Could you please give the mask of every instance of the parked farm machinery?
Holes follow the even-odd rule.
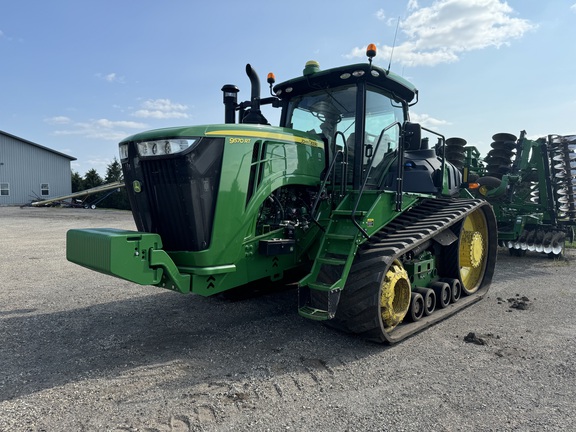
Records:
[[[522,256],[528,251],[545,253],[552,258],[559,257],[563,254],[566,242],[573,242],[576,220],[576,135],[550,135],[532,141],[526,137],[526,132],[522,131],[518,139],[514,134],[504,133],[494,134],[491,149],[483,160],[479,157],[479,153],[475,147],[465,146],[466,142],[459,138],[447,140],[448,158],[463,170],[464,181],[476,188],[476,194],[488,200],[494,208],[498,224],[498,240],[500,245],[508,248],[511,255]]]
[[[336,327],[377,342],[396,342],[447,317],[483,298],[490,284],[496,260],[496,222],[491,205],[484,199],[475,199],[463,188],[460,170],[444,158],[445,137],[410,121],[409,108],[419,100],[416,88],[403,78],[372,64],[377,49],[371,44],[367,50],[368,62],[321,70],[317,62],[307,62],[302,75],[278,84],[271,73],[268,78],[272,97],[260,98],[260,79],[249,64],[245,69],[252,85],[250,101],[237,102],[238,87],[230,84],[222,87],[225,124],[168,128],[139,133],[120,142],[119,149],[127,192],[138,231],[96,229],[69,230],[67,237],[67,259],[88,268],[145,285],[154,285],[176,291],[208,296],[243,287],[254,281],[290,283],[295,273],[303,275],[298,281],[298,313],[305,318],[333,323]],[[265,104],[281,110],[279,127],[269,125],[260,108]],[[428,145],[429,136],[439,141],[440,154]]]
[[[82,207],[88,209],[95,209],[97,204],[105,199],[109,196],[125,186],[124,182],[122,180],[113,182],[65,195],[44,199],[40,198],[30,203],[31,206],[36,207],[59,205],[69,207]],[[95,194],[104,194],[92,202],[87,201],[87,197]]]

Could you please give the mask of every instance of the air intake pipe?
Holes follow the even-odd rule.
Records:
[[[237,95],[239,91],[238,87],[234,85],[228,84],[222,87],[223,97],[223,102],[225,106],[225,123],[235,123],[235,112],[238,106],[237,101]]]

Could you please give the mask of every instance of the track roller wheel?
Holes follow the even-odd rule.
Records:
[[[366,339],[378,342],[386,341],[386,335],[404,320],[409,311],[411,299],[411,286],[408,274],[400,261],[394,260],[388,267],[384,260],[376,259],[369,265],[365,265],[362,270],[357,272],[354,278],[349,278],[348,282],[342,293],[335,318],[327,322],[330,325],[342,330],[362,335]]]
[[[414,292],[421,294],[424,300],[424,314],[427,316],[431,315],[435,311],[436,305],[436,295],[433,289],[427,288],[421,288],[419,287],[414,289]]]
[[[386,273],[380,289],[380,312],[383,325],[386,331],[390,331],[403,320],[409,310],[411,295],[411,287],[408,275],[399,260],[395,260]]]
[[[424,313],[424,300],[421,294],[415,292],[411,292],[411,298],[410,307],[406,318],[413,322],[415,322],[419,320],[423,317]]]
[[[459,239],[449,246],[443,258],[444,264],[441,274],[445,277],[456,278],[460,280],[463,295],[473,294],[483,285],[490,282],[493,274],[493,268],[496,260],[497,238],[497,229],[495,217],[490,207],[486,206],[478,209],[468,215],[456,228],[454,232],[458,235]],[[489,267],[490,272],[486,273]]]
[[[444,282],[433,282],[428,286],[433,289],[436,295],[436,303],[439,308],[443,308],[447,307],[450,303],[451,299],[451,292],[450,285]]]
[[[440,281],[438,282],[444,282],[450,285],[451,295],[451,303],[455,303],[456,302],[460,299],[462,291],[461,283],[458,279],[446,278],[442,278],[438,280]]]

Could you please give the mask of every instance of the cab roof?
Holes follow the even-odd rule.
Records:
[[[338,87],[343,85],[355,83],[359,81],[364,81],[367,83],[386,90],[392,94],[395,99],[404,101],[408,103],[414,100],[418,92],[414,85],[400,76],[376,66],[365,63],[360,64],[354,64],[311,73],[277,84],[273,89],[276,96],[282,99],[289,99],[295,96],[322,89]]]

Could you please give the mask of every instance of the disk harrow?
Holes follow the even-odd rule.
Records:
[[[533,251],[548,254],[550,258],[555,258],[559,257],[563,254],[566,237],[565,232],[544,227],[536,229],[524,229],[516,241],[501,242],[502,246],[508,247],[511,255],[516,256],[521,256],[525,255],[526,251]]]
[[[342,292],[336,318],[330,324],[373,341],[395,343],[450,316],[482,298],[488,290],[493,274],[496,257],[496,221],[488,203],[483,200],[428,199],[398,217],[385,227],[358,250],[346,285]]]
[[[576,223],[576,135],[565,136],[549,135],[534,141],[526,138],[526,132],[522,131],[518,140],[514,134],[500,133],[493,135],[492,148],[483,162],[466,160],[466,167],[475,175],[479,176],[477,193],[489,201],[494,207],[498,223],[499,246],[508,247],[511,255],[522,256],[528,251],[543,252],[553,259],[562,256],[566,240],[574,241],[573,227]]]
[[[550,154],[552,161],[552,179],[555,197],[557,205],[558,217],[565,220],[576,221],[576,202],[575,198],[576,186],[576,135],[566,136],[561,136],[555,135],[549,137],[551,145],[550,150]]]
[[[499,133],[492,136],[493,141],[491,144],[492,149],[489,151],[487,156],[484,160],[486,164],[487,176],[493,177],[501,179],[503,175],[510,173],[512,169],[513,157],[515,154],[517,137],[511,134],[505,133]]]
[[[461,169],[463,168],[466,157],[466,153],[464,149],[467,143],[467,141],[461,138],[454,137],[446,139],[446,160],[451,163],[458,168]]]

